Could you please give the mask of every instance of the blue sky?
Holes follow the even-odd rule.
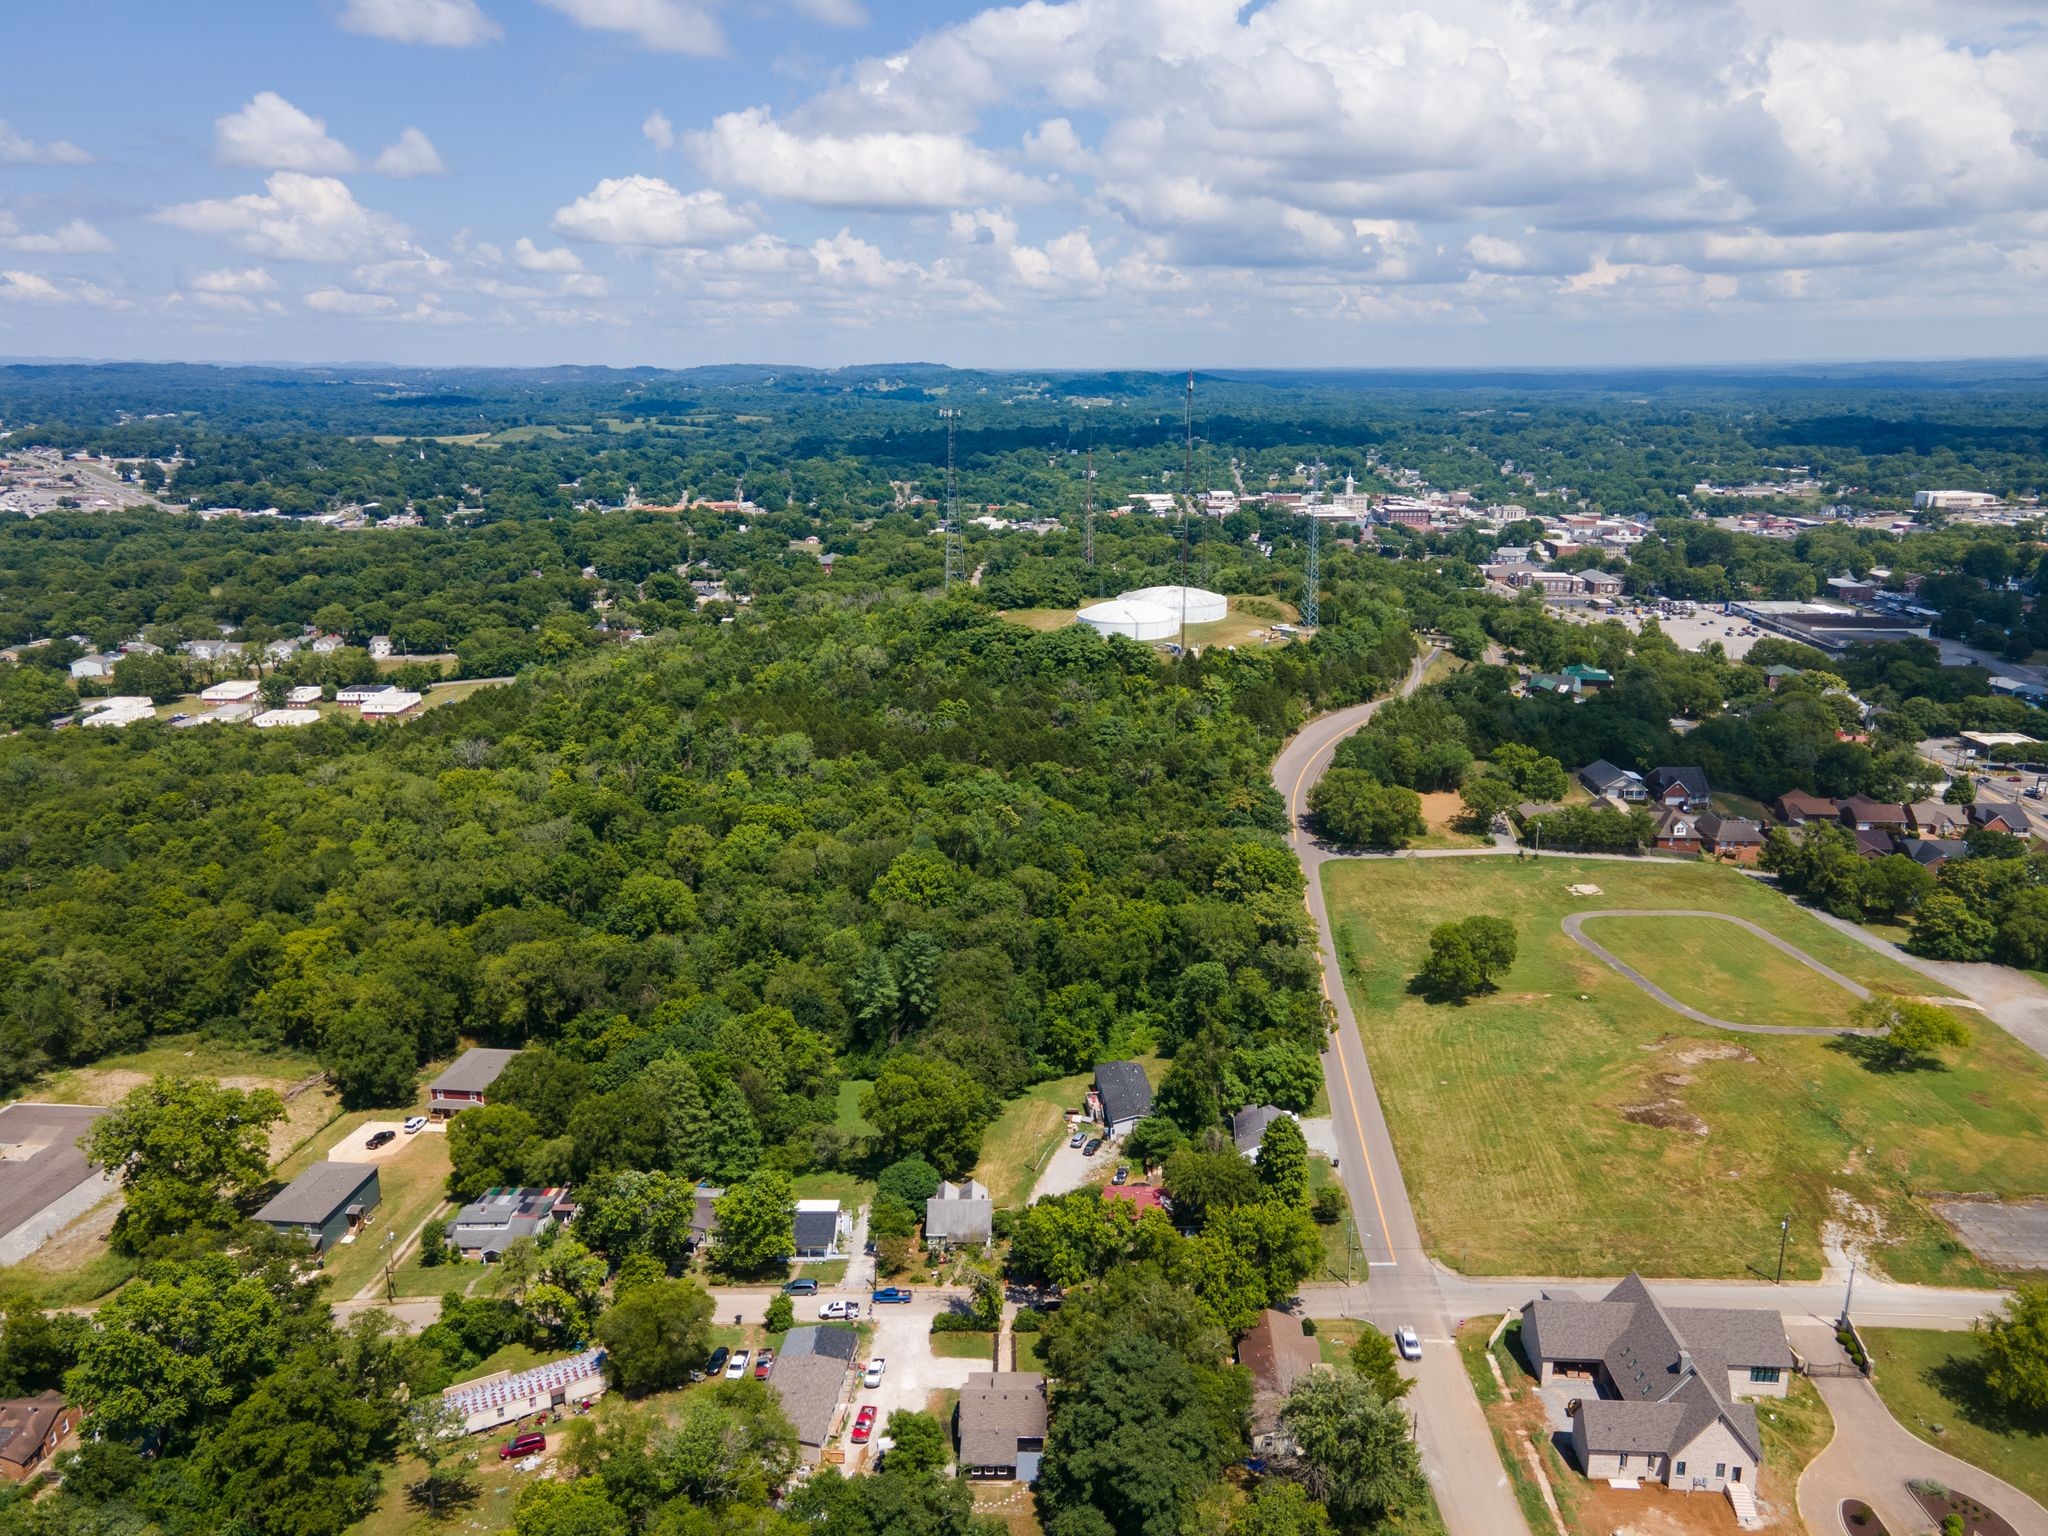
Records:
[[[980,6],[920,0],[213,0],[189,6],[106,1],[16,8],[0,105],[0,355],[505,364],[930,361],[999,366],[1574,365],[2046,353],[2048,329],[2048,30],[2036,0],[1045,0]]]

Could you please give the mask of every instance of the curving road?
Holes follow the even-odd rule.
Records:
[[[1806,1036],[1871,1035],[1874,1031],[1845,1027],[1841,1028],[1748,1024],[1721,1019],[1678,1000],[1583,932],[1584,921],[1602,918],[1669,917],[1723,921],[1740,928],[1847,991],[1859,1001],[1869,1000],[1870,990],[1829,967],[1750,920],[1715,911],[1695,909],[1606,909],[1570,913],[1561,921],[1564,932],[1578,944],[1671,1011],[1695,1022],[1732,1032],[1763,1035]]]
[[[1529,1527],[1501,1468],[1489,1428],[1449,1336],[1464,1313],[1452,1310],[1439,1285],[1439,1272],[1424,1256],[1418,1230],[1343,982],[1322,889],[1321,866],[1335,854],[1304,826],[1307,791],[1326,768],[1339,742],[1369,721],[1379,701],[1333,712],[1310,722],[1283,748],[1273,767],[1273,781],[1287,804],[1292,845],[1306,873],[1306,899],[1322,947],[1323,987],[1336,1024],[1323,1060],[1343,1180],[1369,1267],[1370,1285],[1344,1288],[1343,1313],[1368,1318],[1385,1330],[1412,1324],[1424,1341],[1423,1359],[1411,1369],[1417,1381],[1407,1403],[1417,1416],[1417,1437],[1426,1471],[1451,1536],[1528,1536]],[[1437,651],[1432,649],[1415,661],[1399,693],[1413,693]]]

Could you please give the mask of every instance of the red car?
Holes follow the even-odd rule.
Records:
[[[767,1380],[770,1376],[775,1360],[774,1352],[770,1349],[763,1349],[757,1355],[753,1372],[755,1380]]]
[[[877,1414],[875,1405],[867,1405],[860,1410],[854,1425],[851,1438],[854,1444],[864,1444],[869,1441]]]
[[[547,1449],[546,1435],[536,1432],[527,1432],[519,1435],[500,1447],[500,1460],[507,1460],[543,1452]]]

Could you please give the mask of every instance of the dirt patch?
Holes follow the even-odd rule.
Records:
[[[1681,1065],[1691,1066],[1714,1061],[1730,1061],[1753,1064],[1758,1059],[1748,1050],[1735,1044],[1702,1044],[1689,1047],[1675,1053],[1673,1059]]]
[[[1619,1112],[1625,1120],[1662,1129],[1679,1130],[1704,1138],[1710,1134],[1710,1126],[1679,1099],[1668,1097],[1651,1103],[1620,1106]]]
[[[1821,1225],[1822,1248],[1838,1269],[1846,1269],[1852,1263],[1867,1273],[1883,1279],[1882,1268],[1873,1262],[1873,1254],[1884,1246],[1887,1231],[1881,1213],[1857,1200],[1845,1190],[1829,1189],[1828,1196],[1832,1217]]]

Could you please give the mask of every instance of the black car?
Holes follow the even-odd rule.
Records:
[[[396,1139],[396,1132],[386,1129],[375,1133],[368,1138],[365,1145],[368,1150],[375,1150],[391,1143]]]
[[[730,1348],[721,1346],[713,1350],[705,1366],[706,1375],[716,1379],[723,1371],[730,1357]]]
[[[1103,1143],[1100,1137],[1089,1140],[1083,1150],[1084,1157],[1093,1157],[1098,1153]]]

